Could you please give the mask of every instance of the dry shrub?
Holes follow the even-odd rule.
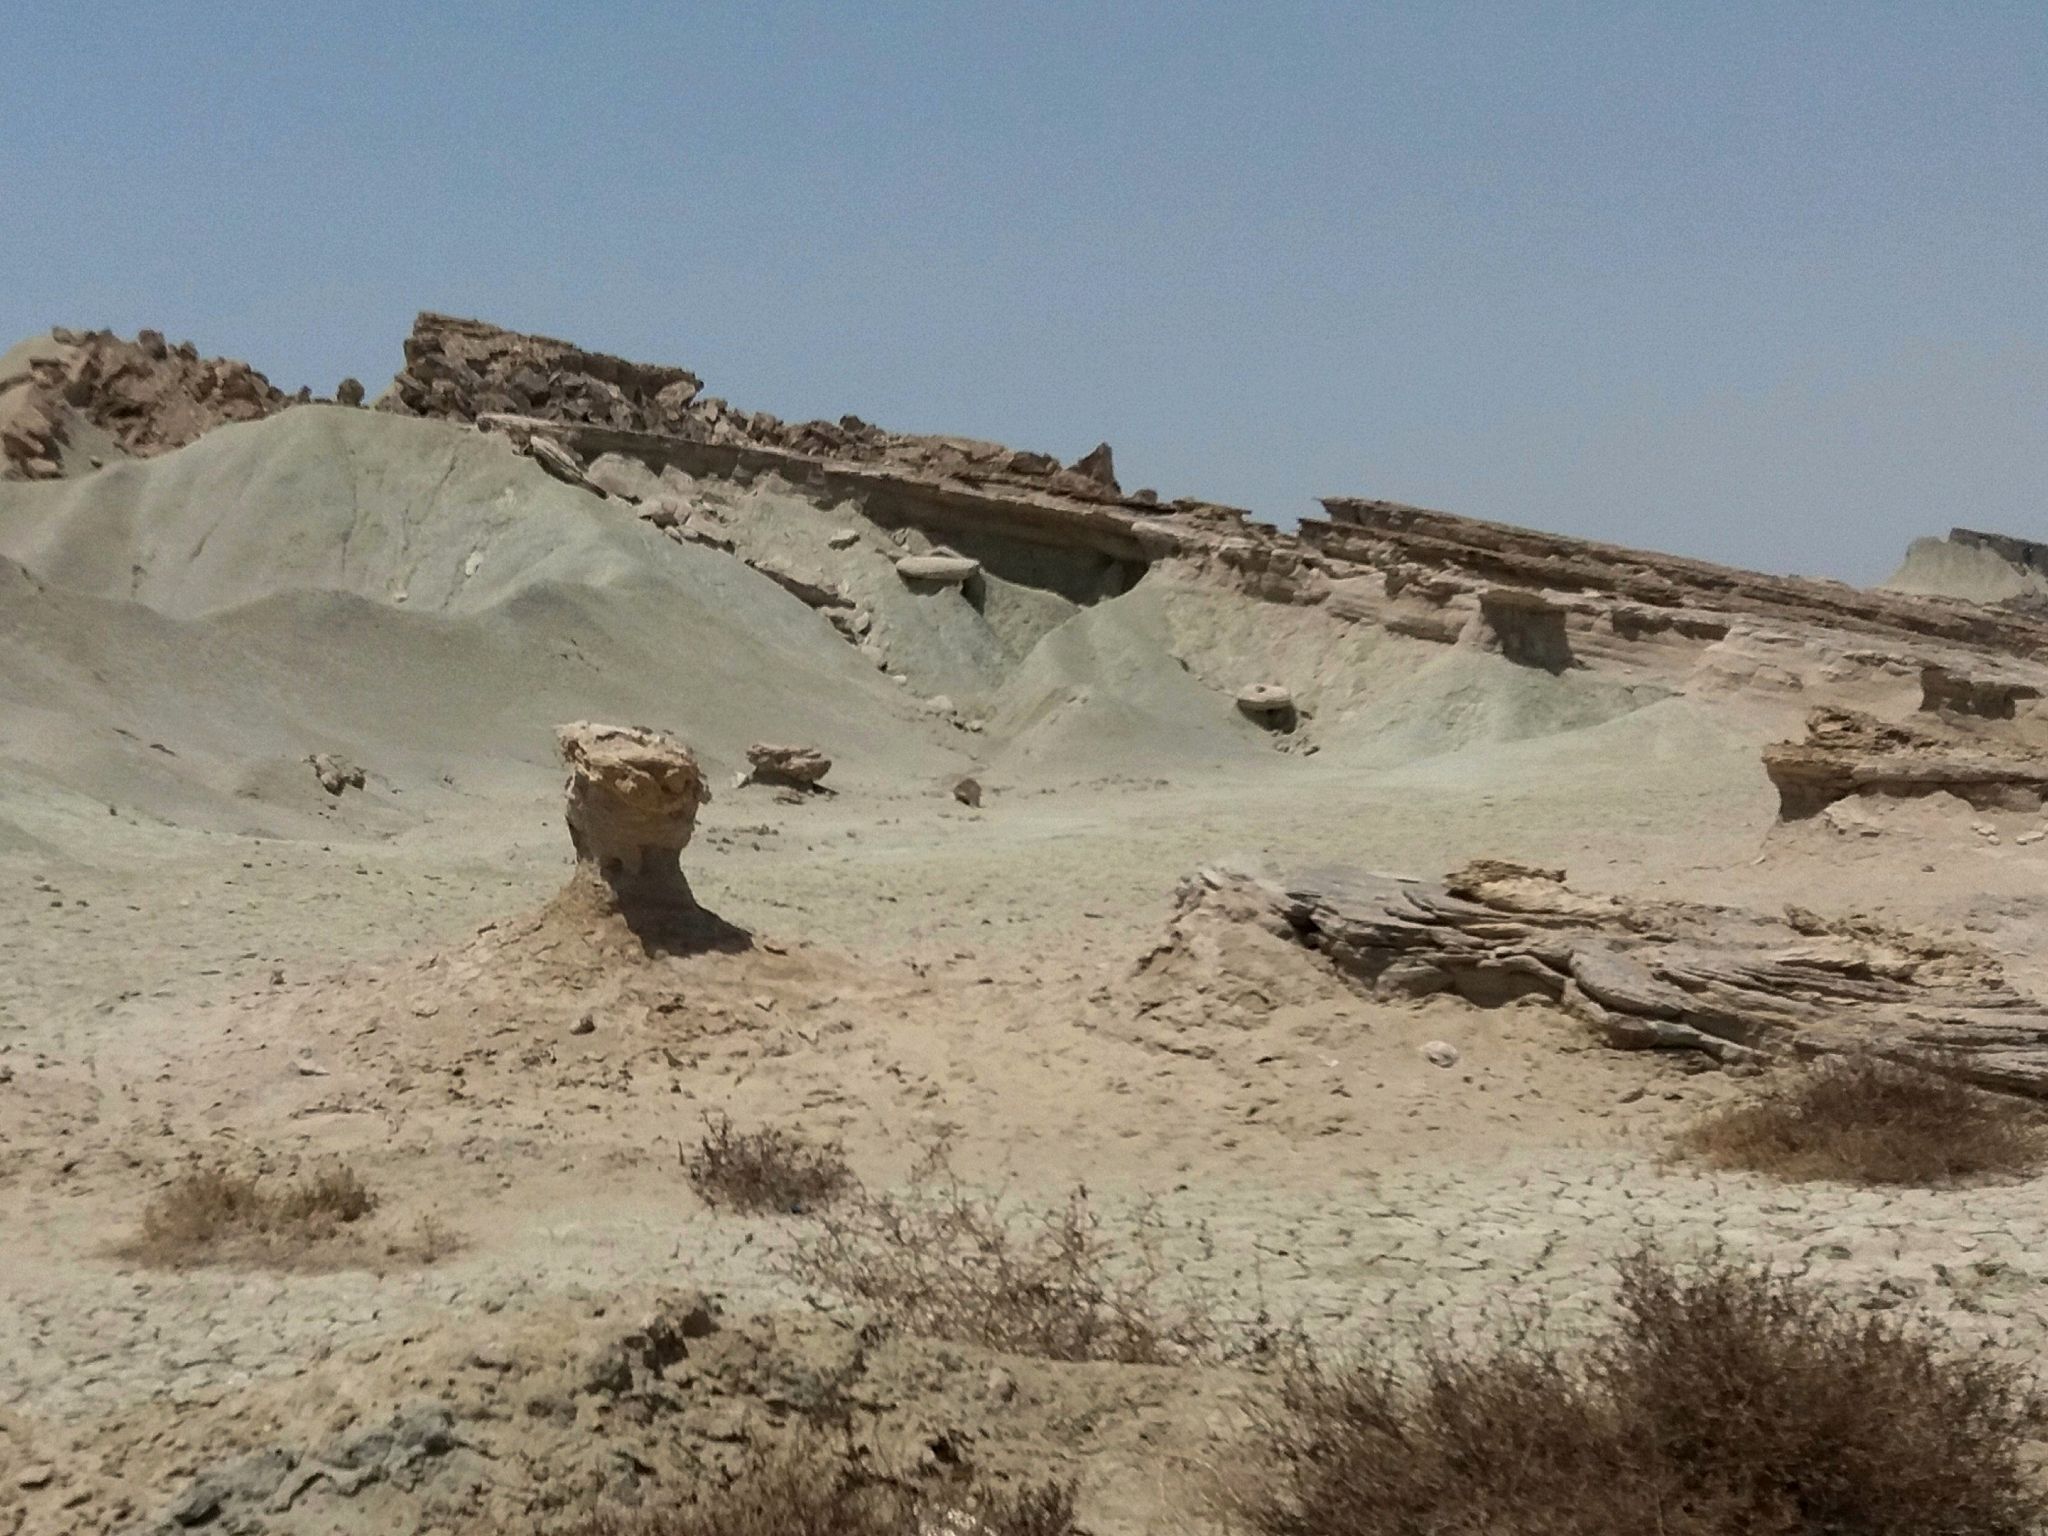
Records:
[[[980,1485],[919,1489],[875,1477],[850,1456],[814,1439],[798,1439],[777,1449],[754,1451],[731,1483],[693,1498],[639,1511],[602,1513],[570,1528],[570,1536],[948,1536],[1071,1536],[1075,1531],[1073,1485],[1056,1482],[1010,1490]]]
[[[999,1198],[977,1196],[963,1187],[938,1147],[924,1160],[903,1197],[856,1188],[788,1262],[796,1279],[867,1306],[880,1318],[915,1334],[1052,1360],[1148,1364],[1181,1362],[1212,1347],[1217,1333],[1207,1310],[1189,1297],[1169,1303],[1157,1243],[1161,1223],[1149,1207],[1137,1213],[1133,1238],[1123,1242],[1108,1232],[1085,1187],[1077,1186],[1062,1203],[1046,1210],[1011,1212]]]
[[[1830,1179],[1872,1184],[1937,1185],[1980,1175],[2033,1173],[2041,1164],[2044,1151],[2043,1121],[2033,1105],[1977,1089],[1938,1070],[1919,1069],[1868,1055],[1828,1058],[1711,1115],[1683,1134],[1680,1146],[1711,1163],[1796,1180]]]
[[[2017,1536],[2040,1529],[2048,1504],[2029,1468],[2029,1443],[2043,1423],[2034,1387],[2012,1368],[1982,1356],[1948,1355],[1931,1339],[1878,1316],[1853,1313],[1770,1272],[1716,1263],[1682,1275],[1651,1253],[1622,1266],[1619,1320],[1583,1353],[1569,1358],[1520,1335],[1473,1353],[1431,1347],[1407,1370],[1380,1359],[1333,1369],[1297,1364],[1267,1429],[1267,1469],[1235,1503],[1246,1525],[1274,1536],[1793,1536]]]
[[[345,1164],[299,1180],[280,1180],[264,1174],[241,1174],[218,1168],[195,1170],[182,1175],[151,1199],[144,1211],[140,1236],[128,1249],[130,1256],[156,1263],[183,1264],[223,1261],[286,1261],[304,1257],[374,1211],[377,1198]]]
[[[734,1132],[729,1118],[706,1116],[706,1130],[696,1151],[682,1158],[689,1182],[709,1204],[747,1212],[801,1213],[827,1205],[854,1184],[854,1176],[837,1142],[819,1144],[779,1127],[768,1127],[745,1133]]]

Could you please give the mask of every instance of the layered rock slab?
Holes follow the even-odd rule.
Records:
[[[1780,815],[1787,820],[1805,819],[1850,796],[1915,797],[1948,792],[1981,810],[2035,811],[2048,802],[2048,758],[2022,740],[1985,734],[1949,734],[1885,722],[1858,711],[1823,706],[1809,713],[1805,740],[1774,743],[1763,750],[1763,765],[1780,798]]]
[[[1183,883],[1167,940],[1139,969],[1164,986],[1184,986],[1187,963],[1228,964],[1231,932],[1252,928],[1310,951],[1348,985],[1391,1002],[1449,993],[1484,1008],[1532,997],[1574,1015],[1617,1048],[1689,1048],[1735,1063],[1779,1054],[1859,1051],[1926,1061],[1987,1086],[2048,1098],[2048,1007],[2012,986],[1994,958],[1970,946],[1790,909],[1780,917],[1731,907],[1589,895],[1571,890],[1559,872],[1484,860],[1435,883],[1351,870],[1315,870],[1282,879],[1208,868]]]

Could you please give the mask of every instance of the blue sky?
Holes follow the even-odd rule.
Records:
[[[2048,5],[2025,3],[1361,5],[596,4],[0,4],[0,331],[9,339],[56,323],[158,328],[255,363],[285,387],[389,379],[414,310],[438,307],[697,370],[715,394],[794,418],[852,412],[893,427],[982,435],[1071,457],[1108,438],[1125,483],[1232,502],[1287,521],[1325,494],[1365,494],[1776,569],[1881,580],[1911,536],[1961,523],[2048,537]]]

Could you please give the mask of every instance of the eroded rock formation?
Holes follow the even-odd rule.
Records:
[[[1921,671],[1922,695],[1921,710],[1928,713],[1957,715],[1996,720],[2015,719],[2019,705],[2042,697],[2043,688],[2033,683],[2001,675],[1972,675],[1944,665],[1930,664]]]
[[[1735,908],[1588,895],[1570,890],[1560,872],[1486,860],[1435,883],[1349,871],[1319,871],[1279,880],[1208,869],[1184,882],[1168,939],[1140,967],[1185,990],[1187,965],[1230,966],[1234,932],[1255,931],[1308,951],[1349,985],[1389,1001],[1449,993],[1482,1008],[1531,997],[1569,1012],[1616,1047],[1697,1049],[1729,1062],[1784,1052],[1872,1050],[1898,1058],[1926,1058],[1986,1085],[2048,1098],[2048,1007],[2012,987],[1994,958],[1968,945],[1928,939],[1857,920],[1831,921],[1794,908],[1777,917]]]
[[[699,808],[710,800],[709,788],[693,753],[671,735],[641,728],[579,722],[558,727],[557,740],[569,774],[565,788],[566,817],[577,861],[571,889],[631,922],[670,923],[700,910],[679,865],[679,853],[690,842]]]
[[[2021,740],[1985,734],[1942,733],[1884,722],[1857,711],[1822,706],[1808,714],[1806,739],[1766,746],[1762,762],[1780,797],[1781,816],[1789,820],[1806,818],[1851,795],[1907,797],[1949,792],[1979,809],[2038,810],[2048,798],[2048,757]]]

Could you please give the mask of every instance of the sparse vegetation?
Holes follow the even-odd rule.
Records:
[[[129,1257],[156,1264],[181,1265],[234,1262],[289,1264],[314,1260],[338,1238],[374,1211],[378,1199],[351,1168],[342,1164],[299,1179],[205,1167],[184,1173],[155,1195],[145,1207],[139,1236],[124,1251]]]
[[[928,1156],[903,1197],[857,1189],[821,1222],[822,1229],[790,1262],[798,1280],[867,1305],[876,1315],[913,1333],[1054,1360],[1169,1364],[1211,1348],[1216,1332],[1206,1312],[1189,1298],[1170,1302],[1156,1241],[1158,1222],[1149,1210],[1138,1213],[1135,1240],[1121,1241],[1108,1232],[1085,1187],[1076,1187],[1063,1203],[1045,1210],[1012,1212],[1000,1200],[971,1193],[953,1173],[941,1147]]]
[[[1941,1072],[1904,1065],[1874,1056],[1828,1058],[1712,1114],[1683,1134],[1680,1147],[1718,1166],[1755,1171],[1790,1180],[1831,1179],[1873,1184],[1937,1185],[1978,1176],[2033,1173],[2041,1166],[2048,1142],[2040,1112],[2024,1102],[1980,1090]]]
[[[855,1178],[838,1143],[815,1143],[796,1133],[774,1126],[743,1133],[734,1131],[729,1118],[706,1116],[706,1130],[695,1152],[684,1155],[685,1172],[694,1188],[710,1204],[749,1213],[813,1211],[827,1205],[854,1186]]]
[[[1006,1490],[985,1484],[931,1489],[910,1487],[871,1475],[854,1458],[822,1441],[800,1439],[778,1449],[756,1451],[728,1485],[689,1501],[640,1510],[602,1514],[571,1528],[570,1536],[916,1536],[952,1532],[982,1536],[1068,1536],[1075,1531],[1073,1485],[1057,1482]]]
[[[1619,1320],[1579,1355],[1565,1356],[1524,1335],[1475,1353],[1434,1347],[1405,1369],[1380,1358],[1334,1368],[1297,1364],[1265,1432],[1266,1469],[1233,1499],[1242,1523],[1269,1536],[1615,1536],[1926,1536],[2019,1536],[2039,1529],[2048,1505],[2027,1458],[2043,1417],[2032,1383],[1988,1356],[1946,1354],[1935,1341],[1882,1317],[1854,1313],[1771,1272],[1718,1263],[1683,1273],[1648,1253],[1622,1267]]]

